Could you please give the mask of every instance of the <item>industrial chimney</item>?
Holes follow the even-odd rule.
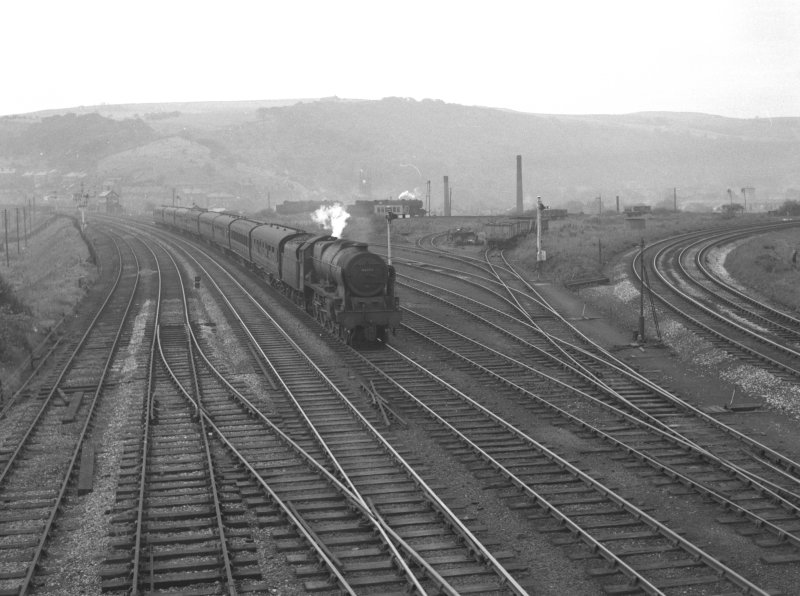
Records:
[[[449,187],[448,176],[444,176],[444,216],[451,217],[451,213],[450,196]]]
[[[516,211],[517,215],[522,215],[523,211],[523,200],[522,177],[522,156],[517,154],[516,159]]]

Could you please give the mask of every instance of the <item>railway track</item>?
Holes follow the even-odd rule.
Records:
[[[727,305],[735,312],[735,316],[753,320],[753,325],[757,328],[768,327],[775,339],[795,348],[800,347],[800,319],[752,297],[719,276],[712,267],[712,262],[717,259],[718,253],[737,239],[733,237],[724,239],[715,243],[708,243],[694,251],[694,259],[686,268],[695,283],[715,289],[716,295],[722,303]]]
[[[657,576],[656,583],[660,583],[660,587],[654,584],[640,572],[620,564],[621,560],[615,559],[613,551],[609,549],[599,549],[613,564],[613,571],[609,572],[613,575],[621,568],[628,574],[629,583],[619,584],[611,584],[606,588],[610,593],[623,592],[632,585],[638,590],[642,589],[659,593],[663,590],[679,590],[685,593],[687,589],[696,589],[703,593],[708,589],[707,583],[712,581],[719,581],[723,583],[711,589],[727,589],[734,586],[745,592],[756,593],[762,593],[759,589],[730,569],[725,569],[720,574],[727,579],[719,580],[720,566],[725,567],[713,557],[706,554],[699,554],[693,544],[685,543],[685,553],[691,553],[687,559],[680,560],[676,559],[674,565],[665,563],[658,565],[650,565],[639,562],[646,572],[650,572]],[[705,560],[706,570],[715,570],[710,573],[693,575],[683,572],[677,574],[676,569],[682,569],[688,559],[696,562],[698,557]],[[420,378],[419,371],[408,372],[404,375],[401,371],[391,370],[386,376],[387,380],[395,381],[399,379],[403,382],[408,377]],[[447,403],[440,408],[442,412],[456,412],[455,417],[464,416],[463,408],[459,408],[457,404]],[[641,516],[643,512],[639,509],[632,507],[631,515],[641,523]],[[438,386],[431,390],[432,394],[442,396],[442,387]],[[562,481],[565,493],[570,493],[570,481]],[[385,388],[378,388],[378,393],[384,397],[390,403],[397,403],[385,397]],[[513,446],[510,451],[516,453],[518,458],[521,446]],[[637,554],[652,556],[658,549]],[[559,521],[563,524],[569,525],[569,518],[560,518]],[[642,538],[641,534],[634,532],[632,539]],[[602,522],[595,520],[602,527],[614,527],[615,525],[612,521],[609,526],[602,526]],[[674,539],[674,534],[667,529],[669,540]],[[548,502],[540,501],[543,506],[550,511]],[[560,514],[555,507],[552,511],[556,517]],[[475,424],[475,420],[467,420],[467,425]],[[602,515],[606,515],[609,511],[607,506]],[[621,522],[619,527],[625,527],[627,523]],[[591,541],[591,537],[589,534],[584,540]],[[729,581],[728,588],[724,586],[724,581]],[[593,548],[597,548],[599,544],[591,543]],[[581,530],[580,526],[576,525],[576,531]],[[396,362],[396,358],[391,358],[390,362]],[[600,488],[600,493],[604,492],[606,488]],[[490,455],[488,461],[495,461]],[[555,479],[554,484],[559,485],[559,481]],[[530,444],[525,444],[526,448],[530,448]],[[602,575],[600,571],[596,571],[597,575]],[[483,429],[487,436],[489,431]],[[553,473],[552,469],[547,473]],[[580,488],[575,492],[581,492]],[[581,506],[587,503],[580,503]],[[482,432],[478,430],[478,435]],[[703,563],[698,566],[703,567]],[[676,579],[676,575],[681,575]],[[660,578],[659,573],[663,574]],[[610,520],[606,519],[606,523]]]
[[[708,283],[701,284],[697,279],[703,269],[702,258],[708,250],[700,250],[700,246],[707,243],[704,238],[690,236],[662,241],[646,247],[645,257],[653,274],[649,287],[652,294],[660,303],[686,321],[713,345],[746,363],[768,370],[780,378],[795,381],[800,377],[800,353],[797,324],[759,301],[752,300],[746,305],[741,303],[741,298],[732,299],[730,291]],[[753,228],[750,233],[761,233],[774,229],[785,229],[787,224]],[[741,232],[734,234],[729,232],[714,235],[714,243],[733,237],[741,237]],[[632,261],[632,273],[639,279],[639,254]]]
[[[390,593],[409,589],[422,593],[525,593],[523,588],[473,534],[438,498],[411,466],[385,442],[371,424],[321,370],[306,358],[259,306],[205,257],[202,265],[194,264],[206,280],[216,279],[229,310],[241,333],[249,337],[264,369],[279,390],[271,399],[283,402],[281,414],[287,433],[274,426],[252,402],[231,401],[232,387],[215,374],[198,372],[198,387],[203,395],[200,412],[218,436],[229,442],[244,465],[258,471],[259,479],[271,488],[271,500],[283,504],[284,514],[295,519],[295,533],[316,545],[311,554],[296,557],[309,590],[336,588],[355,593]],[[316,566],[317,558],[326,561],[327,571]],[[287,441],[293,443],[295,452],[280,443]],[[317,472],[309,475],[312,460]]]
[[[35,586],[36,575],[68,494],[76,490],[74,483],[79,472],[88,476],[88,480],[78,479],[77,491],[90,490],[92,469],[94,464],[94,445],[89,441],[93,423],[116,351],[123,340],[123,333],[139,283],[139,266],[129,245],[107,237],[102,241],[115,257],[117,262],[106,263],[106,267],[116,267],[116,272],[87,330],[56,363],[51,374],[39,390],[26,396],[26,405],[5,423],[14,425],[3,441],[3,456],[0,471],[0,501],[3,505],[0,517],[0,561],[3,571],[0,577],[0,594],[26,594]]]
[[[355,593],[525,593],[526,574],[512,557],[521,537],[495,544],[471,517],[423,479],[425,468],[401,437],[404,422],[426,428],[429,436],[505,501],[508,514],[521,517],[520,531],[548,536],[607,593],[700,594],[722,593],[767,594],[773,585],[791,586],[795,572],[775,564],[797,562],[798,515],[797,464],[684,403],[582,338],[515,279],[508,264],[436,265],[437,278],[445,271],[461,282],[479,272],[478,288],[451,291],[423,280],[406,280],[405,304],[440,302],[451,320],[471,316],[470,333],[457,333],[411,309],[406,312],[407,329],[396,347],[360,354],[326,338],[327,350],[349,365],[346,374],[332,362],[316,366],[321,348],[293,326],[278,325],[283,315],[270,314],[208,257],[181,243],[175,254],[186,281],[200,275],[204,286],[187,301],[177,293],[183,287],[164,281],[164,309],[153,328],[149,386],[132,421],[115,514],[114,549],[102,571],[106,590],[125,592],[260,593],[268,588],[257,564],[265,553],[251,538],[256,528],[268,528],[308,591]],[[670,520],[658,504],[641,502],[638,490],[654,484],[682,503],[705,499],[706,527],[721,537],[709,542],[697,539],[698,529]],[[251,374],[232,373],[197,305],[211,297],[249,356]],[[166,242],[149,240],[165,270],[179,268],[165,257]],[[737,543],[740,553],[721,549],[725,537]],[[360,380],[364,396],[351,391]],[[136,436],[136,424],[148,434]]]
[[[761,472],[779,485],[784,484],[789,494],[797,491],[796,481],[791,478],[800,474],[797,464],[727,426],[656,385],[609,354],[579,336],[580,344],[553,338],[569,336],[577,337],[579,333],[557,316],[542,311],[543,302],[537,301],[538,314],[533,314],[529,325],[515,325],[517,320],[496,308],[488,310],[484,302],[475,307],[475,300],[464,297],[463,292],[448,292],[439,286],[425,288],[424,282],[416,281],[417,290],[426,292],[430,298],[442,299],[447,295],[452,307],[479,320],[493,330],[513,339],[524,350],[510,360],[517,362],[521,359],[532,366],[532,373],[547,371],[549,377],[582,390],[593,390],[600,400],[658,428],[665,428],[660,419],[669,420],[672,424],[686,429],[686,437],[699,446],[706,440],[712,445],[726,445],[725,438],[732,438],[747,447],[751,456],[771,460]],[[571,375],[564,376],[565,360],[572,366]],[[494,316],[493,321],[480,314],[480,308]],[[561,325],[561,332],[552,332],[556,325]],[[497,319],[509,319],[503,324],[498,324]],[[776,471],[772,469],[773,464],[781,469]],[[512,328],[508,321],[515,322]]]
[[[458,358],[484,374],[538,401],[544,393],[544,403],[551,414],[556,410],[578,426],[674,479],[722,505],[722,522],[742,523],[748,518],[765,546],[785,546],[786,552],[764,556],[765,560],[776,562],[797,560],[797,485],[797,465],[771,452],[789,472],[776,468],[761,456],[771,450],[702,415],[683,404],[665,399],[644,384],[607,366],[599,376],[606,381],[597,384],[598,375],[591,373],[581,380],[582,370],[599,367],[593,354],[578,351],[564,343],[564,348],[574,352],[570,360],[584,360],[584,365],[573,373],[573,380],[565,384],[560,362],[550,362],[551,378],[537,386],[531,384],[531,377],[543,374],[542,347],[517,353],[513,358],[499,353],[478,342],[461,337],[432,321],[413,316],[406,319],[411,327],[452,358]],[[616,400],[600,397],[611,409],[604,415],[593,410],[586,412],[585,402],[572,404],[582,410],[583,417],[574,417],[558,404],[566,404],[565,398],[557,395],[559,387],[586,400],[592,392],[580,383],[611,388]],[[764,483],[759,491],[752,492],[754,475]],[[438,285],[432,292],[440,301],[445,293]],[[463,306],[456,307],[478,318],[474,303],[471,311]],[[730,438],[743,439],[748,451]],[[456,291],[451,294],[464,302],[463,292]],[[693,460],[690,452],[693,448],[702,461]],[[475,332],[484,339],[487,334],[483,328]],[[518,338],[520,344],[533,347],[529,342]],[[732,501],[749,502],[746,508]],[[717,477],[720,467],[728,473]],[[682,474],[681,469],[692,470],[692,474]],[[719,454],[711,455],[702,445]],[[473,378],[474,385],[482,382],[480,378]],[[609,371],[618,378],[611,381]],[[728,511],[736,513],[726,520]],[[508,371],[515,368],[516,377]]]
[[[187,333],[186,314],[180,307],[185,301],[180,272],[162,248],[148,249],[158,274],[158,299],[154,308],[156,325],[151,342],[144,402],[129,433],[128,448],[116,493],[117,500],[114,511],[112,553],[105,559],[102,590],[137,594],[179,590],[186,592],[235,594],[268,590],[262,579],[248,520],[241,514],[244,508],[236,486],[239,475],[227,454],[213,451],[204,419],[198,415],[200,394],[193,364],[192,345]]]
[[[713,295],[723,303],[736,310],[737,315],[745,318],[752,317],[757,328],[763,325],[772,327],[776,338],[795,346],[800,346],[800,319],[797,318],[747,294],[727,281],[720,278],[711,265],[717,251],[741,239],[749,238],[753,234],[747,233],[728,235],[716,240],[690,248],[695,257],[689,262],[682,259],[686,264],[685,268],[694,283],[699,285],[717,290]]]
[[[504,484],[492,484],[497,490],[504,490],[513,510],[541,509],[541,513],[529,513],[528,518],[544,524],[538,531],[565,534],[554,542],[569,548],[571,557],[589,561],[590,574],[603,584],[606,593],[721,593],[727,590],[742,593],[766,593],[687,541],[642,510],[481,405],[434,373],[391,348],[361,356],[353,351],[343,355],[352,368],[371,380],[375,393],[393,410],[407,417],[422,412],[436,421],[442,430],[432,432],[439,442],[462,458],[481,457],[483,473],[496,475]],[[331,349],[344,350],[334,344]]]
[[[407,287],[426,294],[428,298],[438,300],[445,299],[453,308],[482,322],[519,344],[533,350],[526,358],[536,363],[539,369],[545,370],[549,363],[551,373],[558,376],[563,368],[562,357],[577,368],[574,377],[604,390],[610,398],[644,417],[674,416],[684,412],[744,443],[755,453],[769,460],[783,471],[795,476],[800,474],[797,464],[720,422],[714,417],[679,398],[663,387],[659,387],[610,353],[592,343],[555,312],[527,281],[523,283],[507,262],[502,262],[498,274],[505,270],[505,281],[492,281],[491,286],[487,286],[488,279],[483,278],[481,283],[466,280],[470,285],[470,291],[449,291],[438,283],[441,277],[449,275],[440,268],[436,269],[436,283],[425,283],[423,275],[416,275],[417,279],[407,283]],[[499,294],[497,286],[506,288],[506,293],[515,293],[520,298],[513,302]],[[485,274],[486,267],[470,260],[468,264]],[[459,280],[464,280],[464,271],[451,274]],[[519,325],[520,315],[518,311],[524,311],[525,324]],[[623,396],[638,394],[635,402]],[[516,289],[510,287],[511,282],[519,285]],[[525,301],[525,306],[519,305],[519,300]],[[508,312],[512,306],[516,312]]]

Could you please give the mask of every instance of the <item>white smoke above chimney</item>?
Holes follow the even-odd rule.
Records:
[[[331,235],[338,238],[340,237],[346,225],[346,222],[350,215],[340,203],[336,203],[330,206],[323,206],[316,210],[312,215],[313,221],[323,228],[332,230]]]
[[[412,199],[410,200],[416,199],[416,197],[415,193],[407,190],[401,193],[398,197],[399,200],[408,199]]]

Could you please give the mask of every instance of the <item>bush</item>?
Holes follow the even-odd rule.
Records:
[[[28,339],[28,334],[32,325],[32,320],[29,309],[17,297],[8,281],[0,276],[0,358],[5,359],[12,355],[14,349],[29,350],[30,346]]]
[[[777,215],[788,216],[800,216],[800,201],[790,200],[786,200],[783,205],[776,210]]]
[[[21,314],[19,313],[29,314],[29,310],[16,295],[11,284],[0,275],[0,308],[12,314]]]
[[[28,334],[32,325],[32,317],[26,312],[13,312],[9,305],[0,307],[0,358],[6,359],[13,355],[14,350],[20,350],[30,351],[30,344],[28,338]]]

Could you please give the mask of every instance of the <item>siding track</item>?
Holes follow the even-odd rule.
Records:
[[[0,517],[0,562],[3,571],[0,575],[0,594],[26,594],[35,586],[34,579],[64,502],[81,467],[87,471],[90,485],[94,458],[94,446],[88,440],[110,368],[123,333],[139,283],[139,265],[129,245],[107,236],[99,241],[116,256],[116,264],[106,263],[117,270],[87,331],[56,363],[54,370],[35,398],[29,400],[24,412],[33,414],[17,422],[16,431],[3,440],[4,455],[0,469],[0,501],[3,505]]]

